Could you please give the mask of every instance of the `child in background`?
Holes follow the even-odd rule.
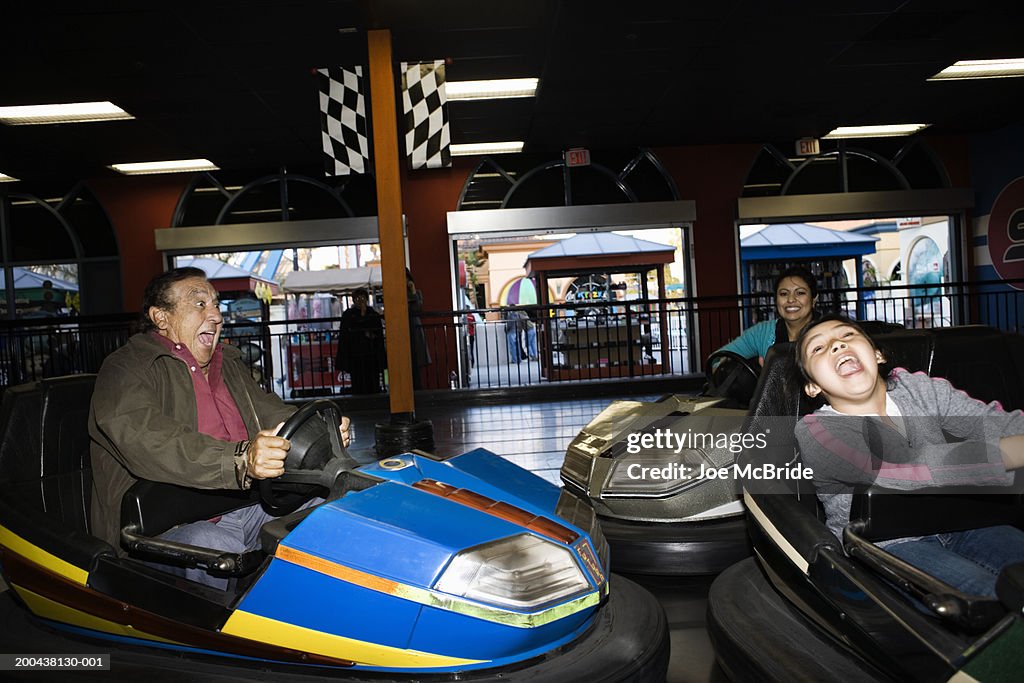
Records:
[[[796,341],[797,363],[806,381],[805,392],[813,398],[821,395],[828,404],[799,421],[795,435],[804,463],[813,469],[818,496],[824,507],[829,529],[839,537],[849,520],[853,489],[875,484],[884,488],[906,490],[948,485],[1010,485],[1014,479],[1011,470],[1024,466],[1024,417],[1019,410],[1006,414],[997,403],[985,404],[957,390],[945,380],[896,368],[887,377],[879,371],[886,358],[856,323],[842,316],[828,315],[807,326]],[[965,593],[995,597],[995,579],[1003,566],[1024,561],[1024,532],[1011,526],[998,526],[922,537],[894,539],[877,543],[887,551]]]

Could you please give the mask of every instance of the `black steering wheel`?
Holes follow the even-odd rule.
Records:
[[[746,358],[732,351],[721,349],[709,355],[705,365],[705,373],[707,380],[706,395],[717,396],[733,398],[744,404],[749,403],[760,375],[760,368],[755,358]]]
[[[261,502],[269,514],[280,516],[292,512],[323,489],[330,491],[341,474],[357,465],[342,444],[339,429],[341,415],[335,404],[327,399],[318,399],[303,406],[286,421],[277,434],[289,441],[291,445],[284,463],[284,473],[277,478],[259,480],[258,487]]]

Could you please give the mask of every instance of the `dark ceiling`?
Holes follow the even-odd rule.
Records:
[[[951,2],[920,0],[711,0],[664,2],[437,0],[219,1],[196,2],[124,3],[114,2],[36,3],[40,10],[6,9],[0,27],[0,50],[4,55],[0,105],[68,101],[112,100],[138,118],[133,121],[45,126],[0,126],[0,172],[25,180],[76,179],[108,175],[107,163],[206,156],[224,169],[318,168],[322,161],[314,68],[366,62],[366,28],[391,28],[395,61],[449,58],[448,80],[537,75],[542,81],[536,98],[450,104],[453,142],[525,139],[527,152],[554,153],[577,145],[596,149],[716,143],[792,142],[798,137],[823,135],[836,125],[926,122],[935,134],[981,132],[1024,120],[1024,80],[1014,78],[966,82],[926,82],[926,78],[959,59],[1024,56],[1024,2]]]

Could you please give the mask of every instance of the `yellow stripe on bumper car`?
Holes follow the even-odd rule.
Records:
[[[221,629],[221,633],[264,642],[271,642],[278,646],[319,654],[325,656],[350,660],[362,665],[407,668],[449,667],[483,663],[487,661],[453,657],[371,643],[301,627],[236,609]]]
[[[22,587],[15,585],[13,587],[32,612],[39,617],[88,629],[116,635],[180,645],[180,643],[143,632],[137,630],[130,625],[117,623],[89,614],[54,601]]]
[[[4,527],[0,525],[0,545],[13,553],[81,585],[86,585],[88,577],[88,572],[44,550],[20,537]]]

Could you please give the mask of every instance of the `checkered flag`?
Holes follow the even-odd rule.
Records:
[[[365,173],[369,159],[367,131],[368,127],[363,91],[363,68],[355,65],[352,70],[342,67],[333,67],[318,70],[318,80],[322,135],[326,174],[335,176]]]
[[[402,94],[403,108],[406,118],[406,131],[405,141],[406,153],[412,169],[451,167],[450,136],[445,89],[445,66],[443,61],[418,63],[402,63]]]

